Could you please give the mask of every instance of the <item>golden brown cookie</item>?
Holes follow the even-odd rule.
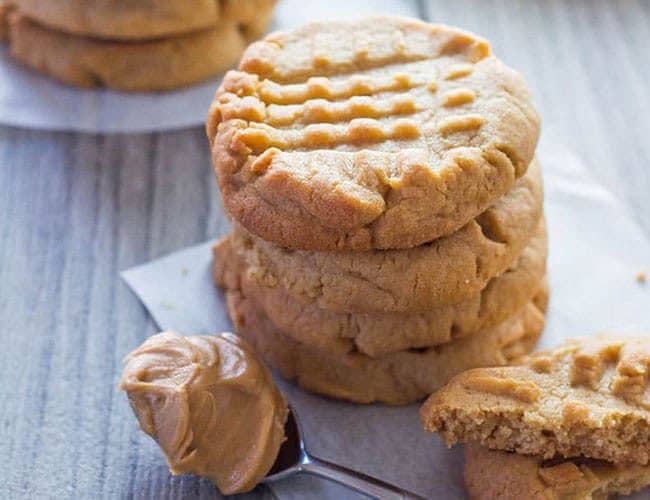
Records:
[[[117,40],[139,40],[171,37],[211,28],[226,19],[234,24],[241,23],[243,29],[259,37],[265,30],[271,15],[275,0],[185,0],[181,1],[155,0],[120,1],[112,0],[12,0],[19,10],[28,17],[54,29],[72,34]]]
[[[235,22],[246,35],[249,40],[255,40],[261,37],[266,32],[268,27],[271,23],[274,7],[278,0],[220,0],[221,16],[222,20]]]
[[[616,465],[605,461],[583,458],[561,459],[546,461],[538,457],[492,450],[476,445],[466,445],[465,450],[465,485],[471,500],[584,500],[598,499],[604,500],[613,495],[627,495],[650,485],[650,466],[642,466],[634,464]]]
[[[332,356],[312,347],[294,340],[272,323],[259,306],[241,290],[226,289],[229,314],[238,333],[252,343],[269,365],[278,369],[283,376],[308,390],[332,397],[359,403],[381,402],[391,405],[403,405],[419,400],[446,382],[456,374],[470,367],[504,365],[532,350],[542,332],[544,322],[544,313],[534,301],[526,305],[523,310],[494,328],[444,345],[426,349],[403,351],[374,359],[358,353],[351,353],[340,356]],[[544,288],[536,299],[543,305],[548,292]]]
[[[471,370],[456,377],[445,387],[431,396],[421,408],[420,415],[426,429],[441,433],[449,445],[459,442],[476,441],[490,448],[542,456],[543,458],[585,456],[618,463],[631,462],[647,465],[650,461],[650,392],[647,385],[650,372],[650,341],[648,337],[627,338],[611,335],[567,342],[554,350],[534,354],[519,366]]]
[[[510,190],[532,161],[539,131],[539,120],[522,77],[492,56],[487,41],[458,29],[397,17],[373,17],[354,22],[315,22],[296,30],[272,34],[247,48],[237,71],[229,72],[217,93],[206,126],[212,146],[214,166],[226,208],[232,217],[257,236],[285,247],[309,250],[356,250],[410,248],[448,234],[460,228]]]
[[[355,350],[374,358],[393,352],[414,348],[423,348],[441,344],[493,327],[522,309],[539,289],[545,274],[547,249],[545,239],[540,239],[526,248],[513,267],[498,277],[492,279],[483,291],[458,304],[443,306],[421,314],[362,314],[336,313],[322,309],[313,304],[304,304],[294,299],[280,287],[272,288],[258,285],[247,275],[243,259],[233,251],[229,235],[214,246],[214,273],[216,281],[222,283],[236,283],[239,278],[246,295],[252,298],[262,309],[272,322],[293,339],[338,356]]]
[[[545,228],[542,220],[543,196],[539,168],[533,163],[526,175],[519,179],[515,188],[478,217],[456,232],[415,248],[399,250],[376,250],[365,252],[320,252],[285,249],[256,237],[235,225],[233,243],[237,252],[245,256],[251,277],[261,285],[269,287],[281,287],[294,298],[306,304],[312,303],[321,308],[337,312],[365,313],[410,312],[424,313],[441,306],[457,303],[478,294],[492,278],[502,273],[513,264],[531,239],[545,239]]]
[[[106,41],[61,33],[37,24],[15,11],[10,17],[9,38],[12,57],[39,71],[64,82],[82,87],[104,86],[120,90],[133,91],[166,90],[190,85],[217,75],[232,65],[245,47],[246,40],[234,24],[221,24],[216,27],[186,35],[152,41],[130,42]]]

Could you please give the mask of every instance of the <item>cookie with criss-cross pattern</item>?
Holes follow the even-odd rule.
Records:
[[[540,456],[544,458],[584,456],[619,463],[632,462],[647,466],[650,461],[650,341],[648,337],[627,338],[611,335],[566,342],[554,350],[536,353],[519,366],[470,370],[457,376],[446,386],[431,396],[421,408],[420,414],[425,429],[441,433],[449,445],[459,442],[477,442],[490,448]]]
[[[410,248],[456,231],[510,190],[532,161],[539,131],[539,120],[522,77],[491,54],[487,41],[459,29],[398,17],[375,17],[353,22],[319,22],[288,32],[274,33],[247,48],[238,70],[229,73],[216,94],[206,126],[212,146],[214,167],[228,213],[251,233],[284,247],[308,250],[356,250]]]
[[[616,465],[606,461],[584,458],[545,460],[539,457],[492,450],[476,445],[467,445],[465,449],[465,485],[470,498],[474,500],[577,500],[606,499],[613,495],[628,495],[650,485],[650,466],[643,466],[636,464],[622,464]]]

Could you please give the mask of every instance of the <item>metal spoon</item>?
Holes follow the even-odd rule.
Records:
[[[386,500],[409,499],[421,499],[424,498],[364,474],[356,472],[328,462],[310,455],[305,446],[302,429],[298,417],[290,407],[285,429],[286,440],[282,445],[279,451],[278,456],[272,468],[264,479],[263,483],[271,483],[299,473],[306,473],[321,477],[341,484],[371,497]]]

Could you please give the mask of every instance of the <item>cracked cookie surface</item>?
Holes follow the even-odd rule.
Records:
[[[636,464],[615,465],[606,461],[582,458],[550,460],[546,461],[539,457],[492,450],[476,445],[465,445],[465,485],[470,498],[474,500],[518,500],[522,499],[537,500],[604,500],[612,495],[627,495],[650,485],[650,466],[643,466]]]
[[[140,40],[182,35],[195,31],[212,28],[221,22],[241,23],[252,35],[260,36],[267,25],[276,0],[247,0],[243,2],[236,0],[185,0],[181,1],[155,0],[120,1],[106,0],[12,0],[14,5],[29,18],[54,29],[76,35],[83,35],[114,40]]]
[[[491,279],[507,270],[515,261],[532,239],[545,239],[545,228],[542,218],[543,192],[539,166],[534,162],[512,190],[475,219],[456,232],[415,248],[399,250],[375,250],[364,252],[321,252],[285,249],[256,237],[235,225],[233,243],[237,252],[244,256],[249,267],[249,275],[262,286],[280,287],[300,302],[332,311],[356,313],[427,312],[434,308],[459,302],[479,293]]]
[[[520,366],[471,370],[456,377],[446,386],[431,396],[422,407],[420,413],[424,427],[431,431],[440,432],[449,445],[460,442],[476,441],[490,448],[542,456],[543,458],[584,456],[618,463],[631,462],[647,465],[650,461],[650,392],[648,388],[650,369],[650,342],[647,337],[628,338],[609,335],[567,342],[554,350],[537,353],[529,357]]]
[[[239,335],[250,341],[268,364],[279,370],[284,377],[313,392],[358,403],[382,402],[391,405],[403,405],[419,400],[446,382],[457,373],[470,367],[504,365],[532,350],[543,330],[545,305],[548,291],[544,289],[518,313],[495,327],[448,344],[427,349],[403,351],[374,359],[359,353],[350,353],[340,356],[333,356],[293,339],[274,325],[255,301],[246,295],[237,281],[219,284],[225,288],[230,317]]]
[[[232,66],[243,50],[248,41],[234,23],[222,23],[213,28],[171,38],[163,38],[150,41],[122,42],[101,40],[59,32],[41,25],[15,11],[10,14],[8,38],[12,57],[26,65],[66,83],[82,87],[96,87],[100,86],[129,91],[165,90],[190,85],[214,76]]]
[[[492,56],[488,43],[475,35],[454,28],[398,17],[375,17],[353,22],[314,22],[294,31],[274,33],[247,48],[238,70],[228,73],[214,100],[207,123],[216,174],[228,213],[253,234],[284,247],[309,250],[356,250],[410,248],[448,234],[460,228],[509,191],[531,162],[539,133],[539,120],[522,77]]]
[[[546,239],[539,239],[528,246],[512,268],[489,282],[486,288],[478,294],[457,304],[439,307],[422,314],[365,314],[337,313],[319,308],[314,304],[305,304],[294,299],[280,287],[261,286],[248,277],[245,263],[232,247],[230,237],[225,237],[215,245],[213,268],[216,281],[222,283],[236,283],[239,279],[246,295],[254,299],[271,321],[285,333],[294,339],[334,355],[341,355],[355,350],[374,358],[407,349],[431,347],[464,337],[494,326],[519,311],[538,291],[545,275],[546,263]]]

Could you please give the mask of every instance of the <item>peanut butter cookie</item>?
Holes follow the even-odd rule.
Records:
[[[398,17],[374,17],[354,22],[315,22],[293,31],[274,33],[247,48],[238,70],[227,74],[215,97],[207,123],[215,170],[225,205],[231,216],[255,235],[284,247],[308,250],[356,250],[410,248],[456,231],[510,190],[532,160],[539,133],[539,120],[522,77],[492,55],[488,43],[478,36],[454,28]]]
[[[437,307],[457,303],[478,294],[492,278],[499,275],[512,266],[531,239],[543,241],[546,237],[542,215],[543,196],[539,168],[532,164],[528,173],[517,181],[516,187],[485,212],[456,232],[415,248],[400,250],[375,250],[364,252],[320,252],[285,249],[256,237],[236,225],[233,235],[233,243],[237,252],[245,256],[249,269],[249,275],[261,285],[269,287],[283,287],[288,294],[305,304],[312,303],[321,308],[336,312],[365,313],[426,313]]]
[[[422,407],[420,413],[425,428],[442,434],[449,445],[462,441],[476,441],[490,448],[540,456],[544,458],[584,456],[618,463],[633,462],[646,466],[650,460],[650,403],[648,385],[650,370],[650,342],[647,337],[623,338],[616,336],[605,336],[567,342],[556,349],[531,355],[521,366],[470,370],[456,377],[445,387],[430,397]]]
[[[120,1],[108,0],[12,0],[18,9],[26,16],[46,26],[72,34],[117,40],[140,40],[176,36],[196,31],[213,28],[220,22],[227,20],[241,25],[243,29],[258,36],[265,30],[271,15],[275,0],[248,0],[244,1],[230,0],[185,0],[181,1],[155,0]]]
[[[514,316],[493,328],[457,341],[427,349],[402,351],[374,359],[359,353],[351,353],[340,356],[333,356],[301,342],[297,342],[274,325],[264,313],[260,306],[240,289],[226,289],[229,314],[238,333],[252,343],[268,364],[278,369],[284,377],[311,391],[332,397],[359,403],[381,402],[391,405],[403,405],[419,400],[445,383],[456,374],[471,367],[504,365],[532,350],[543,330],[544,314],[535,301],[543,306],[546,300],[547,290],[542,290],[537,297]]]
[[[256,40],[265,34],[271,22],[275,5],[278,0],[219,0],[221,20],[222,20],[236,23],[249,40]]]
[[[627,495],[650,485],[650,466],[643,466],[636,464],[615,465],[606,461],[584,458],[560,459],[546,461],[539,457],[492,450],[476,445],[467,445],[465,449],[465,485],[471,500],[586,500],[597,499],[604,500],[613,495]]]
[[[457,304],[439,307],[423,314],[356,314],[331,312],[320,308],[313,304],[304,304],[294,299],[280,287],[272,288],[258,285],[248,275],[241,257],[233,251],[230,237],[225,237],[214,248],[214,270],[215,280],[220,283],[236,283],[239,278],[246,295],[253,299],[274,324],[295,340],[335,355],[339,356],[356,350],[373,358],[408,349],[432,347],[493,327],[522,309],[538,291],[545,274],[546,252],[546,239],[538,239],[526,248],[513,267],[498,277],[491,279],[484,291]]]
[[[243,50],[247,41],[234,23],[221,23],[209,29],[175,37],[149,41],[121,42],[102,40],[62,33],[40,25],[17,12],[10,14],[9,39],[11,54],[17,60],[41,72],[67,83],[82,87],[104,86],[120,90],[139,91],[166,90],[190,85],[217,75],[232,65]]]

